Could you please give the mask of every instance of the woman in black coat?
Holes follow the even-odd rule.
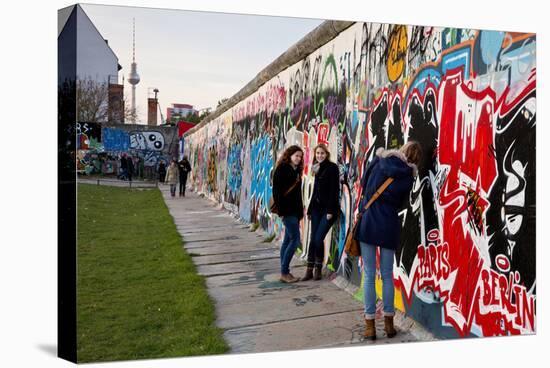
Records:
[[[179,175],[179,181],[180,185],[179,190],[179,196],[181,197],[185,197],[185,193],[186,185],[188,174],[191,170],[191,167],[189,162],[187,158],[187,156],[184,156],[180,162],[178,163]]]
[[[293,145],[286,149],[277,163],[273,176],[273,184],[272,191],[274,203],[277,208],[277,213],[282,219],[285,229],[285,233],[280,252],[281,268],[280,282],[291,283],[299,280],[290,273],[290,263],[295,252],[300,243],[300,229],[299,225],[300,221],[303,217],[303,206],[301,190],[301,180],[303,168],[303,151],[299,146]]]
[[[376,249],[380,247],[380,272],[383,284],[382,293],[385,330],[388,337],[393,337],[396,333],[393,323],[394,310],[394,293],[393,270],[395,252],[399,244],[401,225],[398,212],[410,194],[417,171],[417,167],[422,155],[422,149],[418,142],[410,141],[398,150],[385,150],[381,148],[376,151],[376,155],[365,171],[361,180],[362,188],[362,195],[357,217],[359,222],[354,238],[360,242],[365,277],[364,282],[365,319],[366,323],[365,339],[375,339],[376,335],[374,318],[376,309],[375,277],[376,271]],[[393,181],[371,205],[366,211],[364,209],[369,200],[388,178],[393,178]]]
[[[340,188],[339,173],[338,166],[334,163],[330,161],[330,153],[325,144],[318,144],[314,150],[314,158],[312,168],[312,172],[315,176],[313,194],[307,211],[308,217],[311,221],[311,230],[310,243],[307,258],[307,269],[302,281],[307,281],[311,279],[318,280],[322,278],[322,269],[324,258],[324,240],[328,232],[337,219],[340,209],[339,200]]]

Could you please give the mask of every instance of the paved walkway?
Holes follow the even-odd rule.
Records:
[[[224,336],[233,353],[243,353],[321,348],[359,344],[377,344],[414,341],[419,341],[418,326],[411,320],[400,314],[396,317],[397,336],[391,340],[385,337],[382,320],[377,320],[377,331],[378,339],[374,342],[361,340],[364,324],[362,317],[363,305],[346,292],[327,280],[286,284],[279,282],[279,251],[277,242],[263,243],[263,236],[249,230],[249,226],[240,222],[220,206],[189,191],[185,198],[171,199],[168,186],[160,185],[160,189],[178,230],[185,241],[184,248],[192,257],[199,273],[205,276],[209,294],[215,303],[218,327],[225,329]],[[301,261],[295,257],[292,262],[291,271],[298,277],[303,275],[305,269]]]

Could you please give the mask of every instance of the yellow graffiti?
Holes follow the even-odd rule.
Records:
[[[391,82],[395,82],[403,73],[405,65],[405,60],[407,49],[407,33],[406,26],[401,25],[396,27],[393,31],[390,37],[389,42],[387,64],[387,69],[388,77]]]
[[[405,309],[402,296],[401,289],[397,287],[395,287],[394,300],[394,307],[398,310],[404,312],[405,312]],[[382,290],[383,284],[382,280],[378,275],[375,280],[375,286],[377,297],[382,300]]]
[[[394,302],[394,307],[398,310],[404,313],[406,312],[402,292],[399,287],[395,287]],[[364,302],[364,282],[365,276],[364,272],[362,272],[360,285],[355,294],[353,295],[355,299],[359,301]],[[378,299],[382,300],[382,292],[383,282],[378,274],[375,279],[375,286],[376,294]]]

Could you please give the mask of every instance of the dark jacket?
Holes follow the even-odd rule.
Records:
[[[135,171],[135,168],[133,163],[133,159],[131,158],[127,158],[127,168],[128,174],[133,175]]]
[[[274,201],[278,209],[279,216],[294,216],[299,219],[303,219],[303,204],[301,190],[301,174],[288,163],[282,163],[277,166],[273,175],[273,185],[272,192]],[[295,183],[298,178],[299,180],[293,189],[285,196],[284,193]]]
[[[158,170],[159,175],[164,179],[164,177],[166,174],[166,168],[165,164],[161,161],[161,163],[159,163]]]
[[[324,160],[320,165],[319,169],[315,177],[313,193],[310,203],[308,207],[307,214],[310,215],[313,209],[315,209],[336,216],[340,213],[339,196],[339,173],[338,166],[334,163],[328,160]]]
[[[359,210],[362,214],[355,238],[359,241],[389,249],[396,250],[399,244],[401,225],[398,212],[411,191],[416,173],[416,166],[407,163],[405,158],[399,151],[378,149],[375,157],[368,166],[364,173],[361,183],[363,190]],[[364,212],[364,208],[374,193],[390,176],[395,179],[376,201]]]
[[[182,159],[178,164],[179,174],[180,178],[185,179],[183,178],[187,178],[188,173],[191,171],[191,167],[189,162],[188,160],[184,160]]]

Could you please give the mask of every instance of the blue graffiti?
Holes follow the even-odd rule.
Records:
[[[446,74],[448,70],[459,68],[463,68],[464,72],[464,79],[469,79],[471,54],[471,49],[468,45],[467,47],[461,48],[455,51],[450,53],[443,56],[441,62],[441,70],[442,74]]]
[[[129,135],[126,131],[118,129],[110,128],[103,128],[102,131],[103,144],[106,151],[128,151],[130,144],[130,140]]]
[[[536,42],[534,37],[519,42],[504,50],[503,50],[499,61],[500,65],[500,69],[509,69],[509,85],[526,79],[528,75],[536,65]]]
[[[233,144],[229,149],[227,160],[227,181],[228,197],[231,201],[235,201],[239,194],[241,189],[242,177],[242,169],[241,160],[242,144]]]
[[[502,49],[502,43],[505,36],[505,32],[499,31],[480,31],[480,36],[479,34],[480,42],[481,56],[484,63],[487,65],[495,64],[501,49]]]
[[[271,147],[272,145],[270,136],[262,136],[252,143],[251,152],[251,172],[252,176],[251,185],[251,199],[257,203],[259,209],[266,209],[272,194],[272,187],[270,182],[271,172],[273,165],[273,158],[271,154]]]

